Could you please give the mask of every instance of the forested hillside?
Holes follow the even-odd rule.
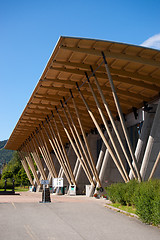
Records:
[[[3,140],[5,141],[0,141],[0,167],[4,164],[8,163],[11,159],[13,155],[13,152],[15,151],[9,150],[3,149],[3,148],[5,145],[7,141],[8,140]]]

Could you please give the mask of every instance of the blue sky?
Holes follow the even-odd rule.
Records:
[[[8,139],[12,132],[36,85],[45,67],[54,47],[60,36],[70,36],[92,38],[123,42],[138,45],[144,43],[145,46],[160,48],[160,0],[153,0],[116,1],[86,0],[73,1],[41,0],[1,0],[0,3],[0,94],[1,98],[0,117],[0,141]]]

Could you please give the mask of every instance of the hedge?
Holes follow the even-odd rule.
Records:
[[[131,205],[135,207],[136,209],[136,213],[140,218],[143,222],[150,224],[159,225],[160,223],[160,180],[158,179],[156,180],[151,180],[147,182],[144,182],[140,183],[136,181],[131,181],[127,183],[119,183],[113,184],[105,188],[108,197],[113,203],[117,202],[123,205]]]

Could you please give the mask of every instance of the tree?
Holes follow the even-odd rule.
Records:
[[[5,166],[2,172],[2,179],[4,180],[6,177],[7,181],[8,182],[12,182],[13,177],[15,180],[15,185],[20,185],[27,186],[29,185],[29,181],[24,169],[22,165],[19,157],[18,152],[15,151],[12,158],[9,163]],[[32,174],[31,175],[32,177]]]

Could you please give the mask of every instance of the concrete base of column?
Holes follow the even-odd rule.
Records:
[[[155,161],[160,150],[160,99],[159,101],[154,119],[151,130],[150,136],[149,136],[145,152],[144,157],[143,159],[140,174],[141,172],[142,178],[143,180],[147,180],[150,174]],[[160,178],[159,171],[160,173],[160,165],[158,165],[154,175],[155,178]]]

